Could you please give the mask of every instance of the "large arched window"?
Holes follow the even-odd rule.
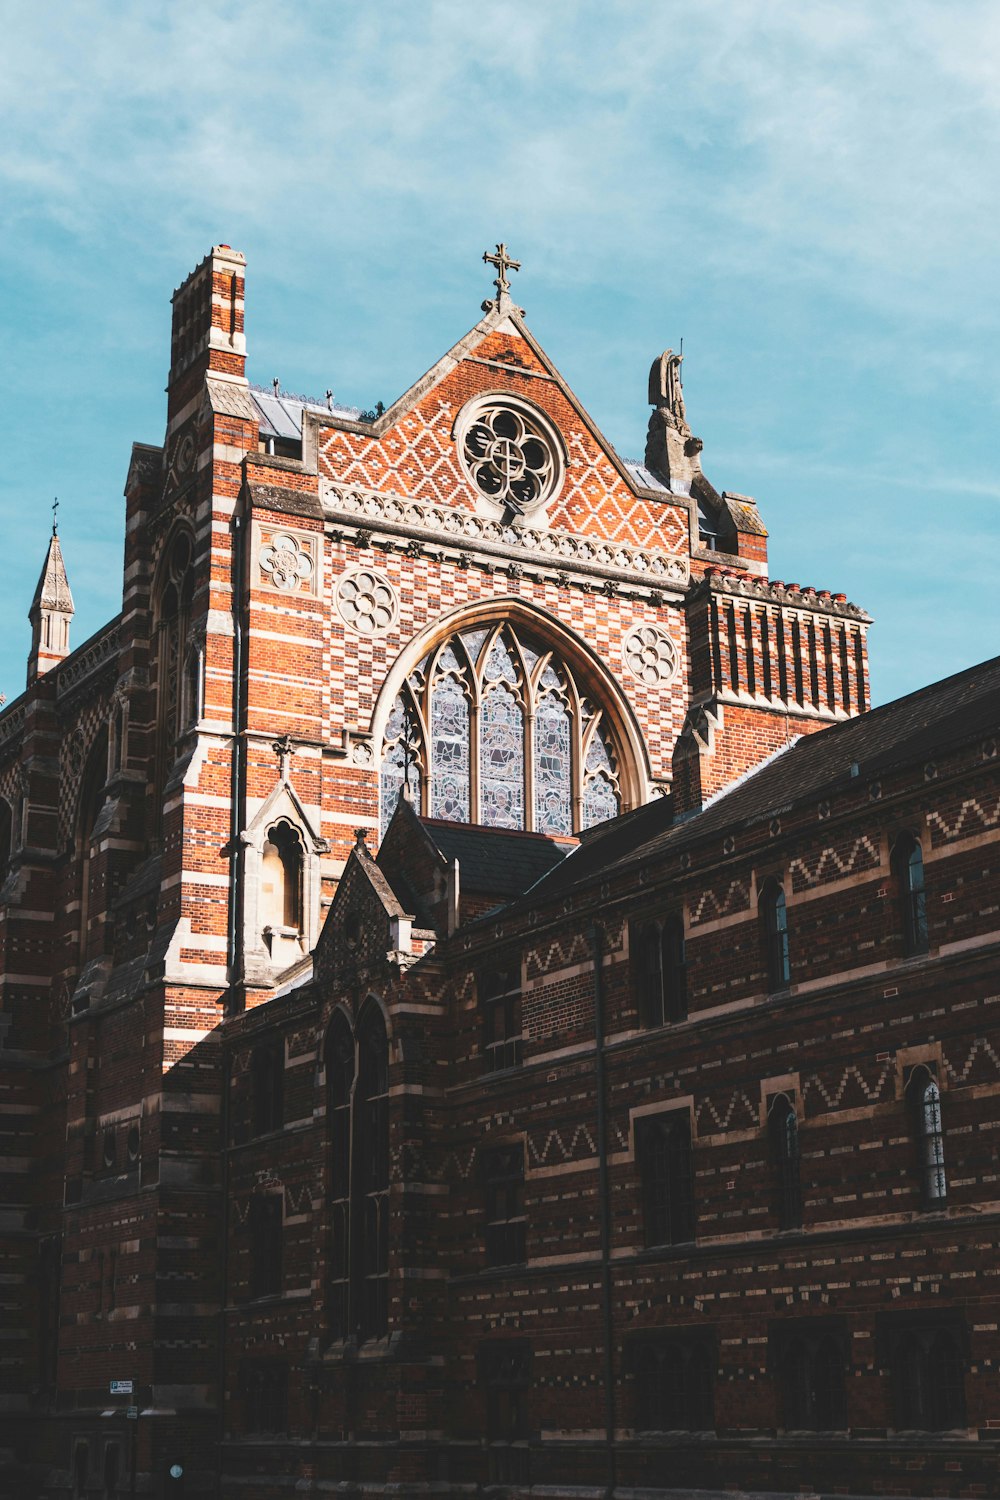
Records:
[[[436,647],[409,674],[393,704],[385,727],[381,768],[381,822],[385,832],[405,784],[417,808],[424,816],[567,836],[618,814],[622,805],[620,750],[605,713],[591,700],[565,661],[540,639],[507,623],[469,626]]]

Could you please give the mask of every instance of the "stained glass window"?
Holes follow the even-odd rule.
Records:
[[[489,826],[516,829],[524,828],[524,723],[523,712],[514,693],[501,684],[489,691],[481,702],[479,723],[480,781],[480,821]]]
[[[448,646],[438,661],[439,676],[433,689],[431,700],[431,816],[463,822],[470,821],[470,726],[469,703],[461,678],[461,669],[454,652]]]
[[[582,825],[585,829],[616,815],[620,811],[616,785],[616,777],[608,745],[598,726],[591,738],[585,761],[585,776]]]
[[[383,741],[381,808],[383,833],[395,809],[405,780],[411,788],[415,809],[427,816],[565,836],[616,815],[621,807],[618,750],[599,703],[584,695],[564,661],[559,660],[540,637],[521,636],[509,624],[467,628],[423,659],[409,675],[389,714]]]
[[[395,810],[405,781],[409,787],[416,806],[420,806],[419,729],[415,714],[403,695],[398,695],[386,723],[385,742],[381,772],[381,832],[383,837]]]
[[[534,723],[534,765],[535,829],[541,832],[568,835],[573,831],[572,806],[571,721],[566,703],[554,692],[548,692],[539,700]],[[548,668],[542,681],[553,670]]]

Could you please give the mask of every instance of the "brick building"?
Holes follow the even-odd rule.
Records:
[[[616,455],[525,326],[498,246],[495,289],[478,325],[387,411],[359,412],[247,384],[242,255],[218,245],[174,294],[165,444],[134,446],[127,476],[122,613],[71,653],[72,594],[55,534],[34,596],[27,692],[0,713],[2,1022],[5,1483],[23,1495],[232,1494],[252,1500],[295,1490],[542,1486],[559,1495],[625,1490],[992,1494],[997,1483],[996,1191],[1000,1040],[995,1033],[998,662],[868,713],[866,615],[842,596],[769,580],[765,530],[753,500],[709,483],[685,410],[677,355],[653,362],[644,462]]]

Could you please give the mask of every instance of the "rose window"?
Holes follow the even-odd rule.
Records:
[[[550,439],[528,413],[509,405],[481,407],[464,434],[463,457],[471,478],[484,496],[517,513],[528,511],[543,502],[553,490],[558,473],[556,458]]]
[[[337,590],[337,608],[345,623],[359,633],[365,635],[379,635],[389,630],[395,621],[398,611],[398,600],[390,581],[380,573],[371,569],[359,569],[346,574],[341,578]]]
[[[672,640],[664,631],[654,626],[646,626],[634,630],[624,641],[624,654],[628,667],[637,679],[649,686],[656,686],[669,682],[674,676],[677,666],[677,652]]]

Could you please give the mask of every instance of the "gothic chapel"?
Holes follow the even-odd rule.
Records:
[[[780,843],[832,746],[856,766],[868,713],[867,615],[842,595],[769,578],[766,528],[751,497],[712,486],[684,407],[680,357],[668,350],[651,365],[647,449],[640,461],[617,454],[542,350],[512,296],[506,246],[486,258],[498,274],[476,325],[386,410],[360,411],[251,384],[246,376],[243,255],[218,244],[174,293],[164,443],[133,445],[126,481],[122,610],[71,650],[72,593],[55,529],[34,598],[26,691],[0,713],[3,1209],[2,1473],[11,1495],[64,1500],[227,1493],[249,1500],[347,1485],[352,1493],[542,1484],[565,1496],[613,1483],[651,1488],[750,1485],[790,1493],[810,1476],[785,1442],[764,1354],[728,1348],[712,1286],[687,1292],[676,1245],[714,1235],[701,1168],[730,1125],[711,1131],[679,1047],[707,1047],[699,1068],[734,1052],[720,1017],[748,991],[754,1026],[796,992],[805,896]],[[734,1075],[750,1100],[738,1137],[795,1164],[812,1094],[776,1059],[770,1094],[746,1083],[748,1043]],[[859,864],[836,843],[842,874],[918,885],[921,824],[901,857],[888,823]],[[650,917],[653,869],[675,882],[699,869],[699,830],[711,826],[712,903],[675,893]],[[794,1358],[841,1360],[830,1307]],[[774,784],[737,842],[719,810]],[[645,1270],[627,1283],[613,1270],[645,1220]],[[789,1171],[773,1232],[805,1233]],[[910,949],[927,954],[934,921],[910,902]],[[770,1470],[750,1440],[764,1432],[785,1457]],[[769,846],[746,878],[738,864],[758,836]],[[762,969],[740,943],[763,922]],[[716,1031],[710,1044],[689,1019],[702,1005]],[[664,1330],[677,1325],[671,1374],[664,1375]],[[813,1372],[804,1426],[827,1389]],[[599,903],[584,923],[576,875]],[[945,1075],[921,1053],[925,1091]],[[755,1342],[784,1350],[790,1325]]]

